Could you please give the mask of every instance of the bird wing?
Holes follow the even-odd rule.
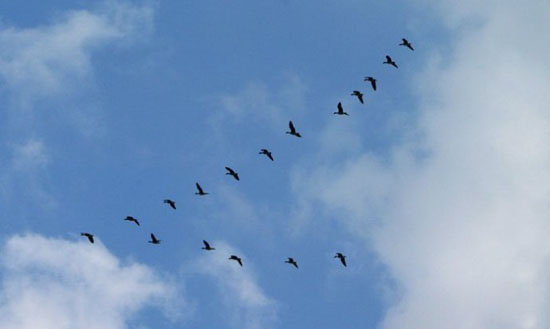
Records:
[[[295,127],[294,126],[292,121],[289,121],[289,128],[291,132],[295,133],[296,131]]]
[[[363,94],[359,94],[358,97],[361,103],[363,104],[364,102],[363,98]]]
[[[386,61],[388,62],[392,62],[392,60],[390,56],[386,55]]]
[[[206,249],[210,249],[210,247],[209,243],[205,240],[203,240],[203,244],[204,244]]]
[[[94,243],[94,239],[93,235],[90,234],[86,236],[88,237],[88,238],[91,243]]]
[[[274,161],[274,158],[273,158],[271,153],[267,153],[268,158],[272,161]]]
[[[225,167],[225,168],[231,175],[235,174],[234,170],[233,169],[229,167]]]
[[[373,89],[376,90],[376,80],[373,79],[371,82]]]
[[[203,193],[203,191],[201,187],[197,181],[196,186],[196,187],[199,192],[199,193]]]
[[[346,262],[345,257],[342,257],[340,258],[343,265],[347,267],[347,266]]]
[[[337,106],[338,110],[339,113],[343,113],[344,112],[341,102],[339,102]]]

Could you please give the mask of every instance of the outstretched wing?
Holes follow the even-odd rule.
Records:
[[[339,102],[337,106],[338,110],[339,113],[343,113],[344,112],[341,102]]]
[[[200,194],[201,192],[201,194],[204,193],[202,188],[201,187],[197,181],[196,186],[196,187]]]
[[[289,128],[292,133],[295,133],[296,131],[295,127],[294,126],[292,121],[289,121]]]
[[[205,240],[203,240],[203,243],[206,249],[210,249],[210,247],[209,243]]]

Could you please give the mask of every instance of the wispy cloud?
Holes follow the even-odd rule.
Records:
[[[153,10],[148,7],[137,7],[121,2],[109,1],[94,11],[83,10],[69,11],[49,25],[29,28],[6,27],[0,30],[0,75],[4,85],[8,87],[10,91],[24,98],[65,94],[70,90],[74,91],[79,82],[90,75],[92,71],[91,56],[94,50],[113,42],[126,42],[137,38],[152,29]]]
[[[105,131],[96,116],[96,102],[80,95],[88,95],[93,87],[94,68],[92,58],[95,52],[108,46],[114,48],[132,43],[149,35],[153,28],[153,8],[149,6],[134,6],[126,1],[104,1],[92,10],[77,10],[67,11],[53,18],[50,23],[40,26],[22,28],[11,26],[0,26],[0,86],[3,90],[4,113],[0,128],[4,152],[7,156],[0,160],[2,171],[0,176],[2,197],[6,201],[25,197],[29,203],[33,203],[28,194],[38,198],[36,204],[55,204],[53,198],[42,185],[47,176],[48,165],[55,163],[55,145],[45,137],[51,129],[60,128],[47,126],[42,122],[52,122],[75,127],[81,136],[87,137],[102,135]]]
[[[98,240],[93,246],[86,241],[78,242],[48,238],[37,235],[25,235],[11,237],[2,249],[2,288],[0,294],[0,328],[37,329],[93,328],[124,329],[141,309],[152,306],[172,311],[164,306],[170,303],[182,302],[177,289],[148,266],[137,263],[123,263],[109,252]]]
[[[550,166],[550,114],[549,110],[550,66],[543,57],[550,49],[550,45],[535,38],[550,27],[550,4],[541,2],[519,4],[512,1],[490,2],[494,7],[477,6],[451,1],[442,2],[444,18],[454,20],[452,55],[444,62],[434,62],[421,77],[423,87],[419,90],[421,103],[417,140],[396,146],[389,162],[372,154],[339,161],[336,165],[317,169],[308,175],[306,169],[301,184],[309,186],[307,195],[299,197],[304,206],[321,205],[325,211],[336,214],[354,232],[368,240],[401,288],[401,297],[396,300],[380,327],[388,329],[407,328],[548,328],[550,323],[547,313],[550,288],[548,283],[550,244],[545,234],[550,228],[548,217]]]
[[[227,94],[219,96],[219,110],[215,112],[211,119],[211,123],[216,127],[220,127],[225,121],[229,120],[234,123],[242,123],[255,124],[260,123],[264,124],[268,127],[278,127],[285,126],[288,120],[303,115],[306,109],[306,103],[305,98],[307,91],[306,84],[296,75],[287,75],[280,87],[276,89],[271,88],[268,84],[260,81],[248,83],[240,90],[233,94]]]
[[[275,301],[265,295],[255,278],[253,264],[250,263],[243,253],[230,245],[222,241],[215,241],[212,245],[216,247],[217,252],[204,257],[199,260],[196,267],[198,271],[213,278],[219,289],[219,294],[226,308],[226,315],[231,322],[235,327],[251,329],[271,328],[276,324],[277,318],[277,306]],[[240,267],[236,262],[228,260],[229,255],[239,255],[243,260],[244,266]]]

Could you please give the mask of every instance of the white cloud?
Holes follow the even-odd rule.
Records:
[[[20,170],[32,170],[38,168],[42,168],[47,165],[49,161],[49,157],[45,149],[44,143],[41,140],[31,139],[25,143],[14,147],[14,153],[12,165],[13,170],[19,171]]]
[[[301,116],[305,112],[306,108],[305,96],[307,88],[304,82],[297,75],[287,75],[285,78],[281,87],[275,90],[263,82],[253,82],[248,84],[242,89],[235,94],[227,95],[222,95],[219,100],[221,106],[221,110],[217,111],[211,120],[216,126],[229,119],[239,123],[246,122],[250,124],[258,122],[263,123],[269,123],[269,127],[286,127],[288,120]]]
[[[0,30],[0,75],[5,85],[9,87],[11,92],[27,97],[66,93],[75,86],[75,81],[81,81],[91,73],[91,54],[93,50],[110,42],[123,42],[134,39],[151,30],[153,12],[150,7],[137,7],[120,2],[110,1],[96,11],[78,10],[68,12],[55,22],[49,25],[32,28],[23,28],[7,27]]]
[[[419,80],[421,103],[417,140],[396,147],[389,163],[368,154],[319,169],[296,183],[308,185],[308,192],[300,201],[307,206],[317,202],[346,222],[351,231],[366,237],[400,287],[400,295],[380,326],[385,329],[410,328],[434,329],[438,328],[461,329],[501,328],[544,329],[550,327],[550,319],[547,314],[550,297],[550,243],[546,235],[550,230],[550,147],[550,93],[550,65],[545,58],[550,46],[538,37],[550,28],[550,3],[539,1],[524,3],[509,1],[490,2],[494,7],[478,6],[456,1],[444,1],[444,20],[453,20],[453,55],[444,62],[434,62]],[[479,24],[466,26],[475,19]]]
[[[170,312],[174,309],[164,307],[170,303],[181,302],[178,296],[177,289],[146,265],[135,263],[123,264],[98,241],[93,245],[84,240],[77,242],[47,238],[37,235],[26,235],[10,237],[2,251],[2,288],[0,292],[0,328],[11,329],[65,329],[82,328],[124,329],[139,311],[150,306],[159,307]]]
[[[258,284],[254,274],[253,267],[242,252],[221,241],[216,241],[211,245],[216,248],[216,252],[213,252],[200,259],[195,267],[202,273],[214,278],[219,290],[221,298],[226,308],[226,314],[235,327],[241,328],[252,329],[268,328],[273,327],[277,320],[276,302],[267,296]],[[234,261],[227,259],[231,255],[237,255],[243,259],[243,267]]]

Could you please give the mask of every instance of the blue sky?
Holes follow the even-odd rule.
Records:
[[[545,147],[550,117],[545,109],[548,66],[542,57],[548,45],[532,45],[531,38],[548,28],[548,5],[538,2],[519,8],[511,1],[503,1],[499,10],[491,10],[493,3],[409,1],[386,2],[342,1],[270,1],[204,2],[108,0],[91,4],[85,1],[37,1],[0,3],[0,222],[1,266],[0,318],[7,319],[0,328],[302,328],[442,328],[544,328],[549,322],[545,315],[549,245],[539,233],[546,231],[548,152]],[[291,119],[303,136],[300,140],[284,133]],[[378,90],[374,93],[362,77],[371,75],[378,79]],[[242,179],[238,183],[224,174],[226,165],[235,169]],[[344,269],[333,256],[338,251],[347,255],[349,266]],[[397,44],[406,36],[416,47],[414,53]],[[350,117],[332,116],[340,100]],[[382,63],[387,53],[401,66],[397,70]],[[233,253],[243,257],[243,269],[226,259]],[[163,241],[158,247],[146,243],[152,231]],[[354,89],[366,93],[363,106],[350,94]],[[98,242],[91,246],[79,233],[94,233]],[[262,148],[271,149],[274,163],[257,153]],[[211,195],[194,196],[196,181]],[[282,262],[292,256],[300,265],[299,271]],[[176,212],[161,202],[168,197],[177,201]],[[142,227],[122,220],[128,214],[140,219]],[[217,249],[210,253],[201,250],[203,238]],[[497,42],[506,34],[508,44]]]

